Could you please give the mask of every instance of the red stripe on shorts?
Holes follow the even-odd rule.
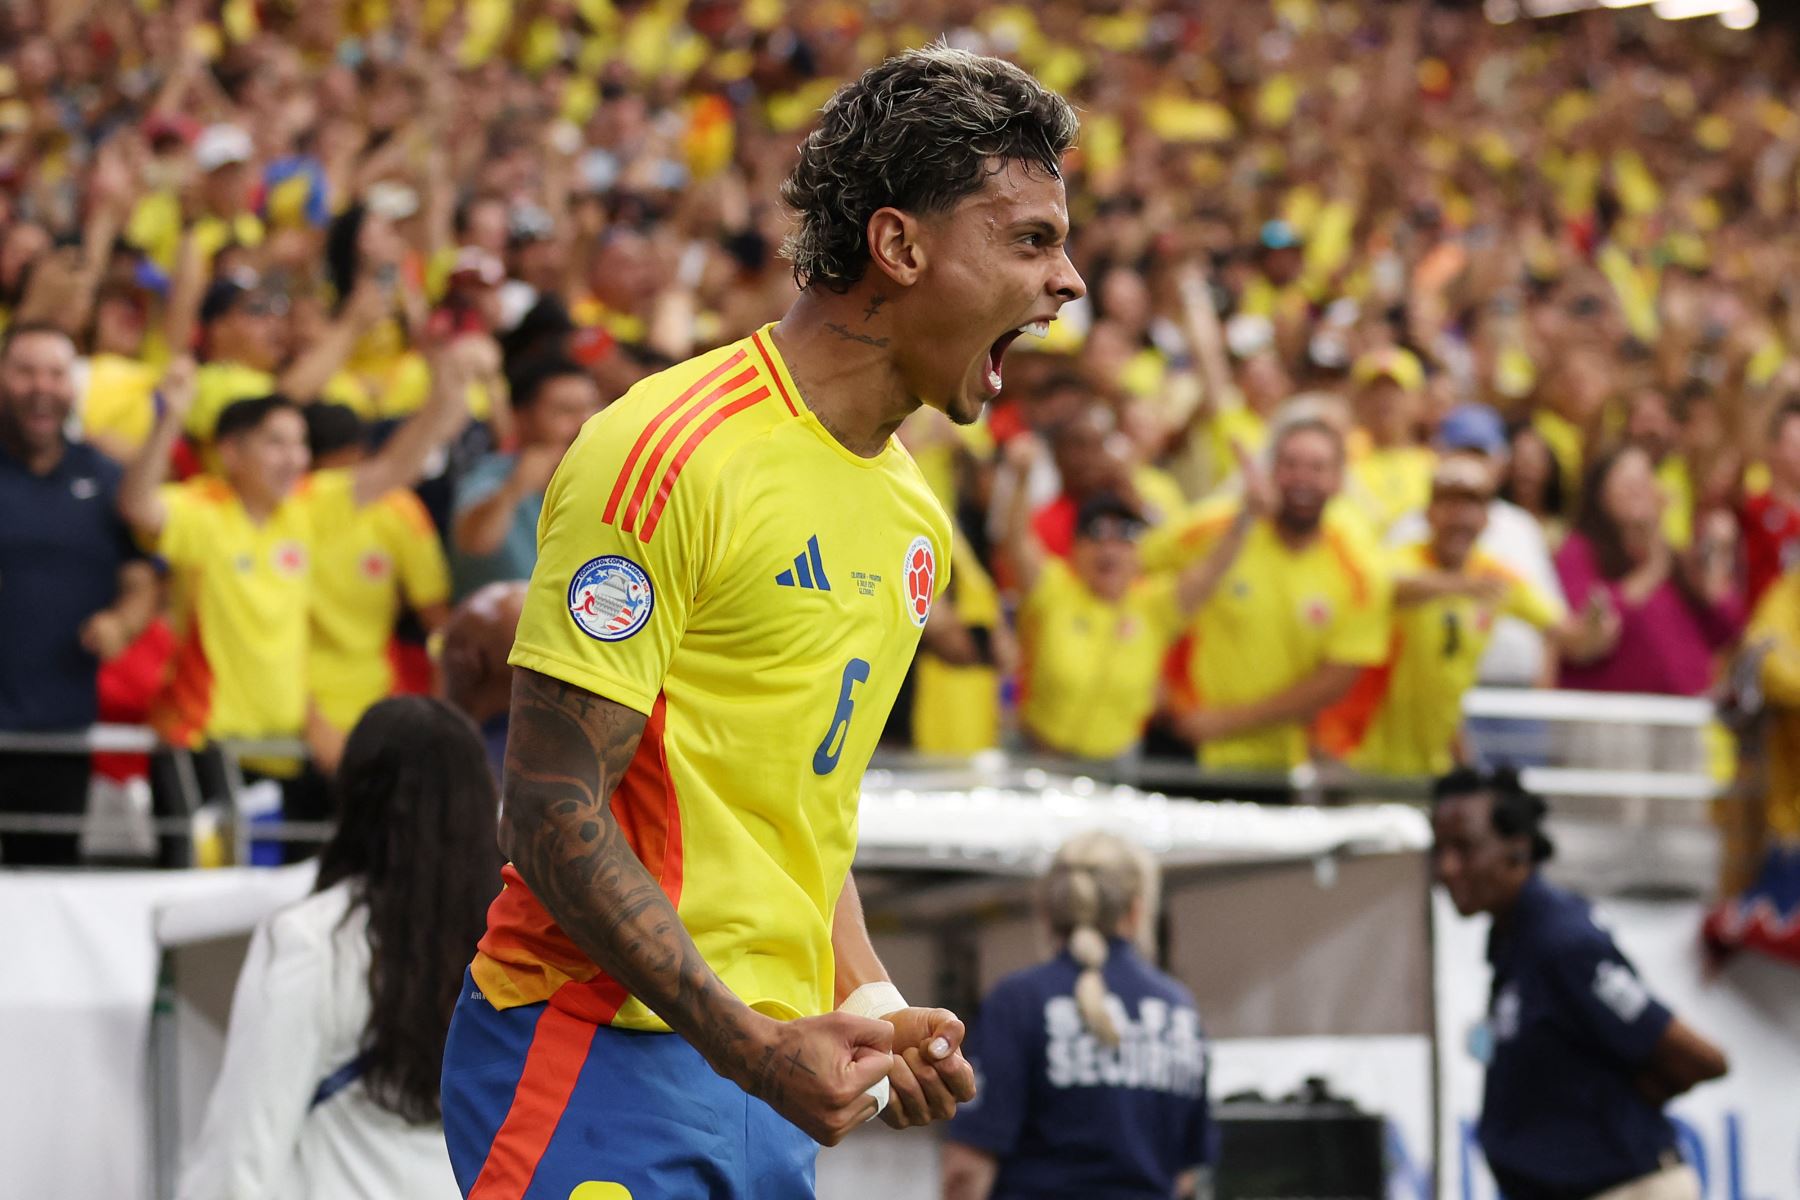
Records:
[[[527,1190],[573,1092],[598,1027],[547,1005],[538,1020],[511,1105],[469,1194],[469,1200],[521,1200]]]

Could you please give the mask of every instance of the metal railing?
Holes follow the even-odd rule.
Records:
[[[1526,786],[1553,799],[1558,815],[1628,831],[1670,824],[1694,826],[1706,823],[1710,805],[1730,793],[1714,747],[1716,714],[1711,702],[1697,698],[1516,689],[1474,689],[1464,699],[1471,743],[1485,760],[1517,763]],[[1041,754],[987,751],[971,757],[948,759],[908,752],[881,751],[871,766],[871,782],[918,788],[1015,786],[1032,770],[1179,795],[1324,804],[1394,801],[1422,802],[1429,794],[1430,779],[1369,776],[1335,763],[1306,763],[1284,772],[1205,771],[1195,761],[1142,758],[1090,761]],[[229,827],[236,861],[247,861],[251,839],[320,840],[331,830],[326,822],[250,820],[240,804],[246,787],[242,762],[259,757],[305,758],[305,746],[295,738],[215,742],[226,772],[223,795],[206,795],[187,753],[171,753],[180,811],[166,816],[133,818],[159,836],[191,839],[209,820]],[[171,750],[146,727],[102,724],[74,734],[0,732],[0,752],[59,754],[94,752],[161,753]],[[0,831],[75,833],[90,826],[91,816],[27,814],[16,810],[0,814]]]
[[[334,827],[330,822],[251,818],[242,805],[249,787],[243,768],[244,760],[269,759],[307,760],[309,751],[298,738],[224,739],[207,744],[218,756],[225,783],[220,795],[205,794],[191,751],[167,744],[148,726],[103,723],[78,731],[44,732],[0,731],[0,753],[53,755],[102,754],[167,755],[173,786],[174,813],[113,814],[110,819],[131,834],[144,834],[185,847],[187,865],[192,865],[194,847],[216,827],[230,835],[233,863],[249,863],[252,841],[317,842],[327,838]],[[35,813],[14,808],[0,812],[0,832],[75,835],[90,833],[109,819],[91,813]]]

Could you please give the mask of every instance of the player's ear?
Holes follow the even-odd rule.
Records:
[[[926,257],[921,237],[921,224],[915,217],[892,207],[883,207],[870,216],[866,231],[870,257],[876,270],[899,286],[906,287],[916,282],[925,269]]]

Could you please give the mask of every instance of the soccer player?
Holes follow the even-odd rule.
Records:
[[[1066,199],[1058,165],[1078,125],[1069,105],[1014,66],[941,47],[909,52],[872,68],[829,101],[782,192],[799,219],[789,250],[802,293],[780,323],[644,381],[586,425],[544,499],[539,555],[511,659],[516,669],[500,838],[510,864],[451,1028],[442,1087],[447,1139],[460,1184],[471,1197],[811,1196],[816,1143],[834,1144],[879,1110],[896,1128],[946,1118],[975,1091],[953,1013],[905,1005],[870,945],[851,874],[860,779],[948,570],[951,524],[893,432],[922,403],[968,424],[1001,389],[1004,351],[1022,330],[1037,333],[1086,288],[1066,255]]]

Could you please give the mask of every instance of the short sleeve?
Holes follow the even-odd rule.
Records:
[[[1359,554],[1344,568],[1353,575],[1349,603],[1335,616],[1327,633],[1324,656],[1329,662],[1344,665],[1376,665],[1386,660],[1390,646],[1391,576],[1387,560],[1378,553]]]
[[[315,540],[321,532],[332,533],[345,527],[356,518],[357,508],[354,473],[351,469],[335,468],[315,471],[308,475],[299,494]]]
[[[1546,961],[1555,995],[1567,1020],[1585,1039],[1596,1043],[1608,1055],[1628,1067],[1643,1066],[1672,1019],[1671,1013],[1652,996],[1631,965],[1603,931],[1593,925],[1583,935],[1561,939],[1547,952]]]
[[[205,557],[209,546],[214,504],[200,487],[190,484],[166,484],[157,489],[166,513],[162,530],[149,547],[159,558],[174,567],[194,564]]]
[[[556,472],[546,494],[538,531],[538,551],[510,661],[648,714],[653,710],[671,659],[685,635],[693,605],[708,578],[725,535],[717,477],[690,469],[682,472],[672,489],[634,508],[627,498],[608,504],[621,472],[619,435],[603,416],[589,423]]]
[[[381,501],[389,510],[384,514],[389,553],[395,563],[403,592],[410,607],[418,609],[446,603],[452,594],[449,570],[444,550],[427,511],[414,493],[402,490],[391,493]]]
[[[1032,1023],[1039,1017],[1031,1006],[1031,997],[1020,989],[1002,986],[994,991],[983,1005],[968,1043],[968,1056],[977,1077],[978,1090],[975,1101],[960,1106],[946,1129],[946,1138],[998,1156],[1009,1154],[1019,1143],[1031,1090],[1033,1059]]]

